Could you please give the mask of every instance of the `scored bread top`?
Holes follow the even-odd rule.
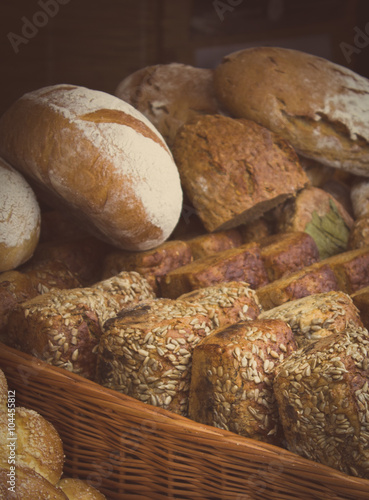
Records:
[[[35,181],[55,200],[71,209],[109,242],[126,249],[138,250],[151,248],[159,244],[168,237],[178,221],[182,205],[182,194],[178,172],[168,147],[159,132],[141,113],[122,100],[106,93],[72,85],[57,85],[37,90],[24,95],[0,119],[0,129],[4,138],[0,142],[0,147],[8,161]]]

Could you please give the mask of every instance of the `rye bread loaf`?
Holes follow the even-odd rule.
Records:
[[[183,188],[202,221],[207,231],[215,231],[229,229],[259,218],[265,213],[294,195],[308,183],[308,178],[299,163],[297,155],[291,146],[276,134],[250,120],[236,119],[220,115],[205,115],[185,125],[178,132],[172,150],[180,175]]]
[[[115,95],[132,105],[150,120],[163,136],[169,146],[173,144],[174,139],[179,128],[199,114],[210,114],[219,112],[219,107],[215,95],[213,83],[213,69],[199,68],[191,65],[173,62],[174,63],[151,65],[138,70],[121,81],[115,91]]]
[[[215,70],[214,81],[218,99],[232,116],[251,119],[276,132],[289,141],[299,154],[317,160],[326,165],[347,170],[358,175],[369,176],[369,80],[344,67],[317,56],[295,50],[276,47],[254,47],[229,54],[223,59]]]
[[[67,209],[97,236],[120,248],[131,250],[142,250],[157,246],[168,238],[178,221],[182,205],[182,193],[178,171],[169,150],[162,137],[149,120],[127,103],[116,97],[106,93],[72,85],[55,85],[34,91],[20,97],[0,118],[0,151],[4,158],[32,182],[52,206]]]

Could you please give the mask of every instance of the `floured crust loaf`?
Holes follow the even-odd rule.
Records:
[[[195,208],[207,231],[215,231],[232,228],[259,218],[266,212],[293,196],[309,182],[294,150],[287,142],[278,135],[250,120],[236,119],[220,115],[204,115],[185,125],[178,132],[172,150],[180,175],[184,191]]]
[[[0,154],[40,189],[52,206],[68,210],[81,222],[95,234],[120,248],[131,250],[142,250],[152,248],[160,244],[168,238],[178,221],[182,206],[182,193],[178,172],[170,152],[162,137],[152,124],[137,110],[117,97],[98,91],[71,85],[55,85],[31,92],[18,99],[0,118]]]
[[[41,225],[41,214],[39,205],[36,197],[32,189],[24,177],[1,158],[0,159],[0,272],[12,270],[16,268],[31,258],[39,241]]]
[[[115,95],[132,105],[150,120],[163,136],[167,143],[171,147],[177,132],[180,127],[200,114],[210,114],[219,112],[219,107],[215,95],[213,83],[213,70],[205,68],[200,68],[180,63],[169,63],[144,67],[123,79],[115,91]]]
[[[225,57],[215,70],[214,79],[217,97],[232,116],[251,119],[276,132],[289,141],[299,154],[336,168],[341,168],[358,175],[369,176],[369,129],[368,125],[369,105],[369,81],[351,70],[314,55],[295,50],[276,47],[256,47],[236,52]]]

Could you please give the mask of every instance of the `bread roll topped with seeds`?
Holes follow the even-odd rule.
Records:
[[[53,425],[36,411],[21,407],[15,407],[16,448],[15,467],[19,466],[30,467],[54,485],[58,482],[62,475],[64,464],[64,459],[63,444],[57,431]],[[7,426],[8,424],[8,416],[6,412],[0,412],[0,465],[5,466],[8,462],[9,455]]]
[[[284,436],[279,421],[278,412],[272,388],[273,373],[276,366],[297,348],[292,331],[283,320],[251,320],[240,321],[225,328],[216,330],[194,348],[189,406],[189,417],[193,420],[237,433],[246,437],[281,445]]]
[[[295,336],[295,339],[299,347],[309,344],[334,333],[344,332],[349,324],[353,324],[359,327],[363,325],[358,309],[354,304],[350,296],[340,291],[332,291],[319,294],[315,294],[285,303],[279,306],[263,312],[259,315],[259,319],[280,319],[289,324]]]
[[[262,310],[256,292],[245,282],[232,282],[223,283],[216,285],[195,290],[186,294],[179,296],[178,300],[200,304],[207,310],[210,317],[213,320],[216,327],[226,326],[241,320],[250,319],[256,319]]]
[[[349,325],[344,332],[331,335],[295,351],[281,364],[277,366],[273,386],[278,405],[280,418],[289,450],[310,459],[339,470],[347,474],[369,479],[369,413],[368,409],[369,399],[369,333],[365,328]]]
[[[192,353],[194,347],[215,328],[213,321],[209,316],[207,309],[202,305],[183,301],[162,298],[152,300],[131,310],[125,311],[105,323],[104,332],[99,343],[96,381],[104,386],[121,392],[142,401],[187,417]]]
[[[6,343],[20,350],[31,354],[51,364],[61,367],[90,379],[95,379],[96,351],[104,322],[115,315],[123,308],[134,305],[141,301],[155,297],[151,288],[145,279],[137,273],[131,272],[123,272],[112,278],[96,283],[93,287],[64,290],[55,290],[24,302],[13,309],[9,315],[7,328]]]

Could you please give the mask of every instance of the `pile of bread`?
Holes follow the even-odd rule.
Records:
[[[204,423],[280,446],[349,474],[369,478],[369,81],[346,68],[300,51],[269,47],[242,50],[224,58],[214,71],[176,63],[146,67],[122,80],[114,95],[70,85],[55,85],[23,95],[0,119],[1,190],[8,183],[0,226],[0,341],[144,402]]]
[[[82,480],[63,476],[64,460],[63,444],[58,432],[51,422],[35,411],[27,408],[17,406],[13,391],[8,389],[8,383],[3,371],[0,369],[0,494],[2,499],[15,500],[33,500],[38,499],[61,500],[104,500],[105,496],[87,482]]]

